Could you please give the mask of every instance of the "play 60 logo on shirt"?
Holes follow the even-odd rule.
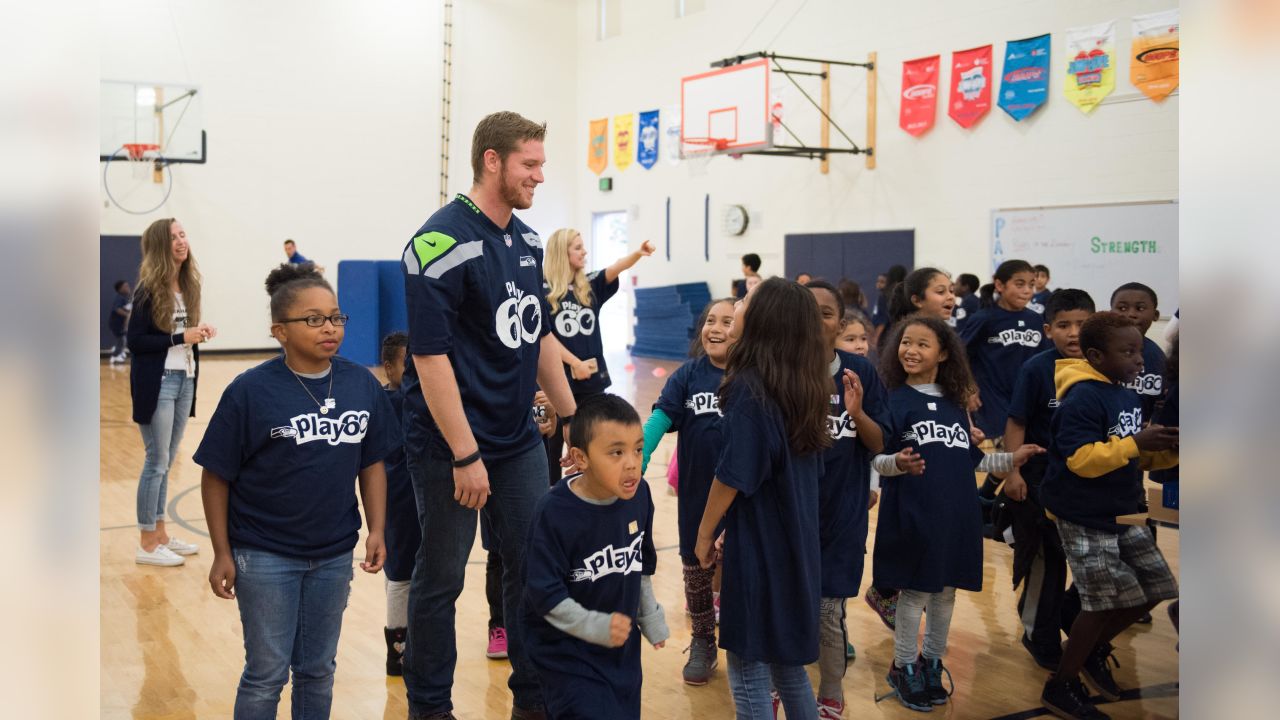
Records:
[[[571,582],[594,581],[611,574],[621,574],[625,575],[643,570],[641,545],[645,534],[642,530],[628,547],[616,549],[610,544],[586,557],[582,568],[571,571]]]
[[[370,415],[369,411],[360,411],[350,410],[335,418],[326,418],[314,412],[298,415],[290,419],[290,426],[272,428],[271,438],[292,438],[300,445],[319,440],[323,440],[334,447],[340,443],[360,444],[367,432]]]
[[[856,426],[846,410],[842,410],[843,406],[843,400],[842,396],[834,394],[829,397],[832,412],[841,412],[838,416],[834,414],[828,414],[828,429],[830,437],[834,440],[856,437]]]
[[[903,434],[903,441],[915,440],[919,445],[923,445],[934,442],[939,442],[949,448],[963,448],[968,449],[970,445],[968,432],[958,423],[947,425],[931,420],[915,422],[909,431]]]
[[[589,307],[585,307],[570,301],[562,301],[560,311],[556,314],[555,323],[558,334],[563,337],[572,337],[580,334],[589,336],[593,334],[596,326],[596,318],[593,310]]]
[[[541,328],[541,311],[539,297],[525,292],[513,281],[509,281],[504,284],[510,297],[500,304],[495,314],[495,331],[498,338],[507,348],[518,349],[522,343],[534,343],[539,340]]]

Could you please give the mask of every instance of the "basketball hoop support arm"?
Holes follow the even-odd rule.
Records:
[[[729,67],[762,58],[772,61],[773,69],[783,74],[821,115],[820,144],[813,146],[807,145],[786,127],[783,128],[797,141],[798,145],[775,145],[769,149],[746,151],[740,154],[767,155],[816,159],[821,160],[821,173],[829,173],[829,154],[866,154],[866,168],[875,168],[876,64],[876,52],[869,53],[867,62],[842,61],[783,55],[762,51],[722,59],[710,63],[713,68]],[[830,117],[830,67],[834,66],[865,68],[868,72],[867,93],[867,138],[865,147],[861,147]],[[792,76],[820,77],[821,81],[821,102],[816,101]],[[819,71],[799,70],[784,68],[780,61],[817,64]],[[829,132],[833,128],[849,143],[849,147],[834,147],[830,145]]]

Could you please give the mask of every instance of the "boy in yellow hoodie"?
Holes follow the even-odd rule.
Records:
[[[1054,372],[1059,406],[1053,417],[1048,469],[1041,491],[1045,508],[1056,520],[1071,571],[1081,597],[1082,611],[1074,622],[1057,672],[1048,679],[1040,700],[1058,717],[1104,720],[1109,717],[1093,706],[1078,678],[1080,674],[1108,701],[1119,700],[1121,692],[1108,670],[1109,641],[1163,600],[1177,598],[1177,583],[1147,528],[1119,524],[1116,517],[1141,512],[1143,471],[1177,465],[1178,429],[1152,424],[1144,428],[1141,401],[1123,386],[1143,371],[1142,334],[1134,323],[1116,312],[1098,312],[1083,324],[1078,339],[1084,359],[1058,359]]]

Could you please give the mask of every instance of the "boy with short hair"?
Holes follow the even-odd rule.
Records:
[[[1060,717],[1105,720],[1109,717],[1095,708],[1077,677],[1082,670],[1093,689],[1109,700],[1119,700],[1121,692],[1107,666],[1106,644],[1163,600],[1177,598],[1177,584],[1151,533],[1144,527],[1121,524],[1117,518],[1141,511],[1143,470],[1171,467],[1177,462],[1178,429],[1152,424],[1143,429],[1143,413],[1138,399],[1126,387],[1142,370],[1142,336],[1138,327],[1118,312],[1099,312],[1082,325],[1078,339],[1084,359],[1063,359],[1056,362],[1055,381],[1060,404],[1051,421],[1050,465],[1040,491],[1047,511],[1054,516],[1083,606],[1072,628],[1057,671],[1048,679],[1040,698],[1045,707]]]
[[[1144,366],[1142,371],[1127,387],[1137,393],[1142,402],[1143,416],[1146,420],[1152,419],[1155,405],[1163,393],[1163,378],[1168,358],[1157,342],[1145,337],[1151,326],[1159,316],[1158,303],[1155,291],[1147,285],[1137,282],[1129,282],[1118,287],[1111,296],[1111,310],[1126,317],[1137,326],[1143,337],[1142,355]]]
[[[1051,277],[1049,268],[1046,265],[1038,264],[1033,267],[1035,274],[1034,286],[1035,292],[1032,298],[1031,303],[1041,308],[1038,312],[1043,312],[1043,306],[1053,291],[1048,287]]]
[[[759,283],[762,279],[759,274],[759,269],[762,263],[760,256],[755,253],[748,253],[743,255],[741,259],[742,265],[743,280],[736,283],[735,294],[737,298],[744,298],[753,285]],[[753,284],[747,283],[754,278]]]
[[[387,556],[384,568],[387,605],[387,623],[383,630],[386,644],[386,675],[400,677],[403,673],[402,659],[407,635],[407,613],[410,582],[416,553],[421,542],[414,490],[405,463],[403,447],[398,447],[384,459],[387,481],[385,527],[384,534]],[[409,337],[403,332],[391,332],[382,339],[380,357],[387,383],[384,387],[395,411],[397,424],[403,419],[404,396],[401,387]]]
[[[1048,464],[1047,456],[1034,456],[1020,468],[1015,468],[1005,479],[1003,493],[1018,504],[1010,506],[1014,541],[1013,586],[1024,584],[1017,606],[1025,629],[1021,641],[1039,666],[1055,671],[1061,658],[1062,631],[1068,631],[1079,609],[1078,596],[1069,596],[1066,590],[1066,559],[1056,527],[1044,517],[1041,486]],[[1080,329],[1097,308],[1087,292],[1077,289],[1060,289],[1052,293],[1045,304],[1044,335],[1052,341],[1052,347],[1028,359],[1021,368],[1012,394],[1004,438],[1006,450],[1013,451],[1026,442],[1049,448],[1052,439],[1051,420],[1059,404],[1054,381],[1055,365],[1059,359],[1082,357],[1079,342]]]
[[[652,533],[654,507],[648,485],[641,476],[644,437],[639,415],[624,399],[603,393],[580,404],[570,426],[570,455],[582,473],[562,480],[538,501],[532,520],[526,553],[525,590],[520,608],[523,637],[542,686],[547,715],[554,718],[640,718],[641,691],[640,633],[658,649],[669,636],[662,609],[654,596],[651,578],[657,565]]]
[[[113,298],[113,302],[108,321],[108,326],[115,340],[115,344],[109,360],[110,364],[123,363],[128,356],[128,352],[125,341],[126,328],[132,308],[132,290],[129,283],[125,280],[118,280],[112,285],[117,295]]]

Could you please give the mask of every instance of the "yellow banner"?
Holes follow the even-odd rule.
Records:
[[[1073,28],[1066,31],[1066,69],[1064,87],[1064,95],[1083,112],[1088,114],[1115,88],[1115,22],[1111,21],[1092,26]]]
[[[599,175],[603,172],[607,164],[607,148],[608,118],[590,121],[589,132],[588,167],[595,173]]]
[[[634,117],[633,113],[614,116],[614,150],[615,154],[614,163],[619,171],[623,171],[632,164],[635,158],[635,149],[633,127]]]
[[[1179,86],[1179,10],[1173,10],[1132,17],[1133,36],[1130,69],[1130,79],[1134,86],[1154,101],[1161,101]]]

